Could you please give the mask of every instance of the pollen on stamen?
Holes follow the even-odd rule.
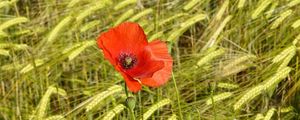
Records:
[[[130,69],[132,68],[136,65],[137,61],[137,57],[136,59],[135,55],[128,53],[121,53],[118,59],[119,63],[123,69]]]

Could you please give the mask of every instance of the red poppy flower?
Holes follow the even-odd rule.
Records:
[[[98,37],[97,44],[103,51],[105,59],[108,59],[115,69],[121,73],[125,80],[126,84],[130,91],[135,92],[139,91],[142,87],[142,85],[153,87],[157,87],[162,85],[167,82],[170,77],[172,69],[172,58],[168,52],[167,45],[163,42],[159,40],[155,40],[149,43],[147,41],[146,36],[142,28],[138,24],[130,22],[125,22],[116,27],[112,28],[108,31],[103,33]]]

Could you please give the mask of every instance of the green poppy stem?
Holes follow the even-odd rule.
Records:
[[[129,108],[130,118],[132,120],[136,120],[135,117],[134,111],[133,108],[129,107],[131,105],[128,104],[128,100],[126,103],[127,105],[128,110]],[[125,82],[124,86],[125,92],[127,99],[127,101],[129,97],[128,90]]]

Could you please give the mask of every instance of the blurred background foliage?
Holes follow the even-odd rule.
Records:
[[[99,34],[125,21],[137,22],[142,26],[149,40],[160,39],[167,43],[174,60],[174,67],[172,79],[165,85],[156,89],[144,87],[142,91],[137,94],[132,94],[136,106],[134,110],[136,119],[146,119],[193,120],[198,119],[209,120],[213,119],[218,120],[230,119],[245,120],[252,119],[263,120],[279,119],[286,120],[299,119],[300,101],[299,91],[300,83],[299,57],[300,21],[300,0],[0,0],[0,119],[8,120],[39,119],[55,120],[60,119],[86,120],[99,119],[121,119],[125,120],[130,118],[129,111],[125,104],[126,98],[123,88],[124,83],[123,79],[104,58],[95,41]]]

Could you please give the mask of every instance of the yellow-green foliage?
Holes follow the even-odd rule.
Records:
[[[0,116],[0,120],[17,120],[30,119],[47,120],[66,119],[70,120],[115,119],[129,120],[133,118],[137,119],[202,120],[218,120],[237,119],[241,120],[264,119],[274,119],[291,120],[299,118],[296,108],[300,100],[297,94],[299,87],[300,69],[299,64],[300,37],[299,26],[300,0],[0,0]],[[129,91],[125,92],[125,81],[119,69],[118,56],[113,58],[117,62],[113,65],[105,58],[121,45],[128,44],[121,40],[129,38],[128,36],[118,36],[118,46],[100,49],[96,44],[99,35],[126,21],[137,22],[143,28],[150,45],[153,40],[158,39],[163,41],[173,59],[172,73],[167,83],[161,86],[150,87],[143,83],[141,91],[134,93]],[[164,75],[153,71],[155,81],[160,81]],[[161,48],[163,44],[155,44],[158,46],[150,46],[157,48],[156,54],[166,50]],[[133,77],[130,69],[121,71],[127,74],[129,78]],[[120,51],[132,52],[133,48],[129,47]],[[137,63],[143,62],[139,55],[132,55],[137,57]],[[150,52],[151,60],[156,60],[154,53]],[[163,72],[161,66],[155,66],[154,68]],[[140,68],[138,63],[135,69],[148,70],[144,68]],[[127,27],[123,32],[128,33],[131,28]],[[133,98],[130,105],[125,101]],[[127,107],[135,105],[134,110]],[[150,78],[152,73],[145,76]],[[148,53],[148,44],[145,49]],[[110,50],[104,55],[105,50]],[[135,39],[133,44],[139,41]]]

